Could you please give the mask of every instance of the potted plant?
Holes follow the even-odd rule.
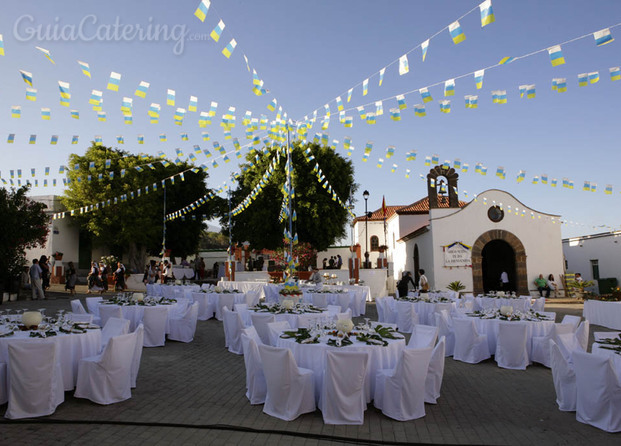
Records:
[[[573,281],[568,283],[568,288],[573,289],[573,293],[575,297],[581,299],[586,294],[590,293],[584,289],[589,287],[594,286],[594,281]]]
[[[458,293],[458,297],[460,297],[460,291],[464,290],[466,288],[461,281],[452,281],[447,287],[448,290],[454,291]]]

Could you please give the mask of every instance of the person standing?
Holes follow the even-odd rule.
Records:
[[[99,269],[96,262],[91,262],[91,268],[89,274],[87,278],[88,287],[87,294],[89,294],[93,291],[99,291],[102,289],[98,286],[99,282]]]
[[[105,263],[101,262],[100,265],[100,279],[102,288],[101,293],[102,294],[107,291],[108,291],[108,267]]]
[[[322,269],[325,269],[323,270],[327,269],[327,258],[324,258],[322,262]]]
[[[550,288],[548,287],[546,279],[544,278],[542,274],[541,273],[537,279],[535,279],[534,284],[536,285],[541,297],[543,297],[543,293],[545,290],[546,294],[545,298],[549,298],[550,292]]]
[[[401,280],[398,282],[397,287],[398,293],[400,298],[406,298],[408,295],[408,287],[411,282],[414,287],[416,286],[412,276],[411,272],[407,271],[403,273]]]
[[[501,290],[504,291],[508,291],[509,289],[509,281],[508,274],[507,272],[503,270],[500,276],[500,282]]]
[[[121,262],[117,262],[117,268],[114,272],[113,275],[115,286],[115,290],[118,291],[122,291],[125,287],[125,271]]]
[[[77,280],[77,273],[75,268],[73,262],[69,262],[67,268],[65,272],[65,290],[69,290],[71,295],[75,295],[75,287]]]
[[[343,262],[342,258],[339,253],[337,256],[337,269],[341,269]]]
[[[419,269],[419,288],[421,292],[428,292],[429,290],[429,283],[427,278],[426,278],[424,269]]]
[[[44,292],[49,289],[50,285],[50,269],[46,255],[42,255],[39,259],[38,264],[42,272],[41,273],[42,288]]]
[[[30,268],[29,273],[31,283],[32,293],[32,300],[42,299],[46,299],[43,291],[42,284],[42,270],[39,265],[39,261],[37,259],[33,259],[33,264]]]

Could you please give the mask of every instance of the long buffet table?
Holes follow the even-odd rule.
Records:
[[[594,300],[588,300],[584,302],[583,313],[584,318],[592,324],[598,325],[612,329],[621,329],[621,302],[609,302]]]

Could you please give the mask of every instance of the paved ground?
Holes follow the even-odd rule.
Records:
[[[324,426],[320,411],[304,415],[290,423],[263,414],[261,406],[251,406],[245,397],[245,374],[243,358],[225,350],[222,323],[213,319],[199,322],[194,342],[189,344],[167,342],[165,347],[144,349],[138,383],[130,400],[109,406],[100,406],[66,393],[64,402],[52,416],[26,422],[0,421],[0,444],[146,444],[161,445],[176,444],[259,445],[400,444],[413,443],[446,444],[541,445],[572,444],[617,445],[621,440],[619,435],[609,434],[576,421],[574,413],[560,412],[557,408],[550,369],[534,364],[525,371],[511,371],[498,368],[492,359],[476,365],[469,365],[447,358],[441,399],[437,405],[426,405],[426,417],[410,422],[396,422],[384,416],[370,404],[362,426]],[[56,299],[43,302],[21,301],[0,305],[0,310],[20,308],[48,308],[48,313],[70,308],[68,294],[51,293]],[[582,314],[581,304],[548,304],[545,310],[557,312],[557,321],[565,314]],[[368,305],[368,317],[376,318],[375,305]],[[607,331],[600,327],[591,327],[591,331]],[[0,414],[7,408],[0,405]]]

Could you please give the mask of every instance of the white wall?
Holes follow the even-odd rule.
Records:
[[[384,228],[383,221],[368,221],[368,233],[365,242],[365,222],[364,219],[356,222],[354,226],[354,237],[355,243],[359,243],[361,247],[361,262],[365,261],[364,254],[368,243],[369,255],[370,253],[369,259],[375,266],[380,255],[378,251],[371,251],[371,245],[370,240],[373,235],[378,237],[380,246],[384,244]],[[390,246],[389,242],[390,240],[387,233],[386,240],[386,244]],[[388,225],[391,222],[387,222]]]
[[[579,272],[585,280],[593,280],[591,260],[598,260],[600,278],[617,278],[618,283],[621,283],[621,232],[606,234],[598,234],[591,236],[578,237],[562,241],[563,252],[567,263],[567,271],[575,273]]]
[[[323,259],[326,258],[329,262],[330,257],[340,255],[342,259],[342,265],[341,269],[348,269],[348,260],[351,255],[350,246],[346,246],[344,247],[330,247],[325,251],[321,251],[317,253],[317,260],[316,265],[319,269],[323,269]]]

